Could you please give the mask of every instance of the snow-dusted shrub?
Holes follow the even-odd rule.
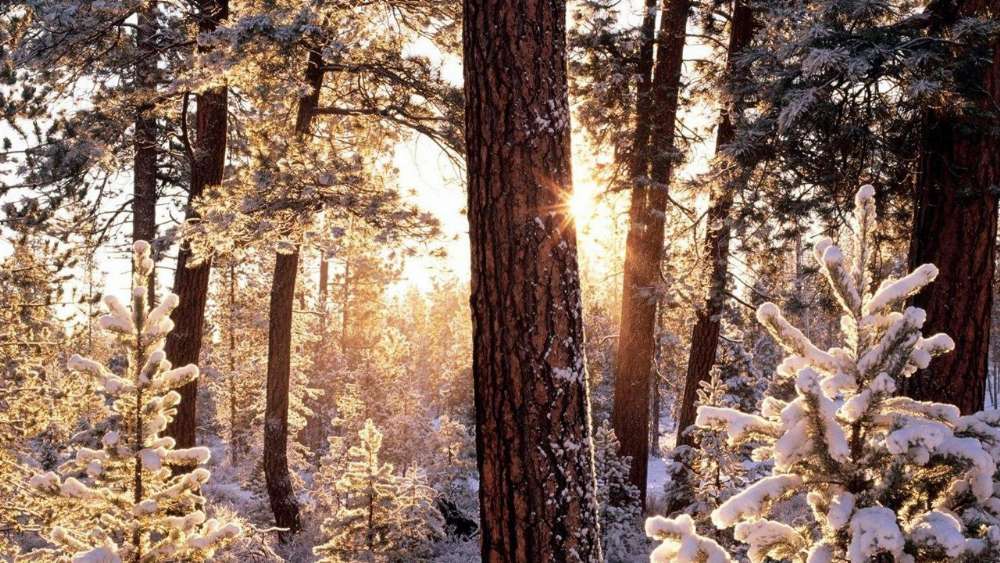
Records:
[[[923,310],[903,306],[905,300],[934,279],[938,269],[927,263],[901,279],[883,281],[876,291],[869,291],[869,241],[876,222],[872,187],[864,186],[857,194],[851,259],[827,238],[815,244],[814,254],[844,312],[841,324],[842,346],[822,351],[788,322],[774,304],[764,303],[757,311],[758,320],[789,354],[778,367],[776,376],[793,379],[797,395],[788,403],[772,397],[765,398],[760,414],[749,414],[731,408],[700,407],[696,425],[726,431],[730,445],[753,444],[755,460],[773,460],[773,472],[733,496],[712,512],[711,520],[718,529],[734,527],[735,538],[748,545],[748,557],[753,563],[769,560],[815,563],[841,562],[866,563],[876,556],[899,562],[941,562],[1000,559],[1000,497],[995,496],[994,477],[1000,446],[1000,411],[986,411],[963,417],[953,405],[915,401],[895,394],[897,380],[926,367],[933,356],[950,351],[954,342],[946,335],[922,336]],[[648,520],[647,533],[664,542],[653,554],[653,561],[731,561],[730,555],[718,553],[717,544],[697,534],[689,518],[683,516],[673,521],[658,517]],[[811,511],[811,521],[778,521],[777,502],[803,496]]]
[[[397,475],[392,464],[380,462],[379,455],[382,445],[382,434],[369,418],[357,435],[360,439],[357,445],[350,447],[347,462],[341,477],[334,486],[340,502],[336,512],[322,523],[322,533],[327,542],[313,549],[323,562],[356,561],[413,561],[429,556],[433,542],[444,537],[444,522],[434,503],[435,493],[426,483],[426,477],[419,471],[406,476]]]
[[[205,517],[200,489],[211,475],[201,466],[210,458],[207,447],[176,449],[173,438],[160,436],[174,415],[181,396],[174,390],[198,377],[198,368],[194,365],[172,368],[163,351],[164,338],[174,327],[169,315],[178,303],[177,295],[167,295],[160,304],[150,310],[145,283],[153,266],[148,242],[138,241],[134,244],[134,271],[131,309],[110,295],[103,299],[110,313],[99,320],[102,328],[114,336],[128,364],[119,376],[95,360],[75,355],[68,362],[69,369],[89,378],[112,403],[112,412],[99,449],[82,447],[55,472],[38,473],[30,479],[30,486],[43,495],[72,501],[75,521],[72,526],[55,525],[42,535],[57,547],[59,552],[78,562],[164,561],[209,559],[219,546],[242,532],[238,524]]]
[[[679,446],[672,451],[667,461],[668,478],[664,490],[667,514],[681,512],[690,515],[698,527],[709,525],[710,514],[719,505],[765,472],[768,467],[766,463],[755,463],[750,460],[751,448],[746,445],[731,446],[727,442],[725,432],[710,428],[690,427],[696,446]],[[733,364],[743,366],[742,377],[732,372],[723,380],[724,369],[712,368],[710,380],[701,382],[697,394],[699,407],[738,408],[742,405],[754,405],[758,381],[751,376],[750,362],[737,362]],[[720,534],[715,540],[730,551],[734,546],[732,534]],[[734,354],[726,354],[730,358],[734,358]]]
[[[638,488],[629,481],[629,472],[630,458],[619,455],[620,443],[610,425],[606,422],[595,428],[593,436],[596,479],[603,553],[608,563],[623,563],[645,559],[645,554],[649,548],[649,542],[641,533],[638,526],[641,520],[641,511]]]

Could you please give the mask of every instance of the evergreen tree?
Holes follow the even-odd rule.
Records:
[[[662,0],[660,26],[655,36],[656,58],[652,60],[653,34],[644,29],[643,37],[649,43],[642,48],[640,67],[647,73],[639,88],[636,126],[630,169],[631,195],[622,290],[620,326],[616,358],[614,400],[612,420],[616,433],[623,442],[622,452],[632,460],[631,479],[640,492],[640,499],[645,507],[649,451],[650,413],[654,400],[652,390],[656,388],[654,366],[657,311],[661,294],[661,262],[664,256],[665,222],[670,190],[680,153],[675,124],[680,107],[681,74],[691,1],[687,0]],[[655,16],[655,4],[648,3],[646,18]]]
[[[932,357],[951,350],[954,342],[945,334],[922,337],[923,311],[913,307],[897,310],[910,297],[936,278],[937,269],[928,263],[899,279],[888,279],[873,289],[869,275],[875,217],[874,188],[864,185],[856,196],[851,260],[826,237],[816,244],[813,252],[841,308],[842,346],[822,350],[790,324],[773,303],[760,305],[756,317],[789,354],[778,367],[777,377],[795,380],[796,397],[788,402],[772,397],[765,398],[760,416],[722,407],[703,406],[699,410],[696,425],[726,431],[730,445],[754,445],[754,458],[773,460],[772,473],[729,498],[711,513],[711,521],[720,529],[734,527],[735,539],[748,545],[748,557],[754,563],[772,559],[813,563],[840,561],[865,563],[877,557],[901,562],[936,562],[993,559],[1000,555],[1000,523],[993,481],[1000,444],[1000,419],[993,410],[962,417],[953,405],[921,402],[895,394],[898,381],[927,366]],[[692,520],[686,515],[673,520],[658,517],[648,520],[646,532],[664,542],[652,555],[654,561],[692,561],[695,552],[719,562],[732,560],[716,543],[696,534]],[[795,498],[806,501],[808,513],[798,512],[782,501]]]
[[[359,443],[350,448],[342,476],[334,486],[341,501],[336,513],[323,523],[322,532],[327,541],[313,549],[323,562],[356,561],[409,561],[428,555],[430,541],[443,537],[443,524],[440,514],[434,506],[434,493],[425,483],[422,475],[418,473],[404,477],[395,474],[393,465],[381,462],[379,456],[382,445],[382,435],[369,418],[358,433]]]
[[[566,205],[572,193],[570,114],[566,69],[566,0],[523,2],[516,0],[464,0],[463,5],[466,147],[469,228],[472,263],[473,354],[482,559],[518,562],[572,558],[582,561],[601,560],[591,436],[589,384],[585,370],[584,341],[575,225]]]
[[[594,444],[595,470],[597,486],[597,494],[600,510],[600,527],[602,535],[602,549],[607,561],[611,563],[625,563],[643,559],[648,549],[647,541],[639,532],[637,525],[641,518],[642,510],[640,503],[639,490],[629,480],[630,460],[619,455],[619,442],[608,424],[604,423],[594,430]]]
[[[754,3],[762,21],[751,48],[738,62],[745,71],[753,112],[732,146],[754,168],[751,193],[740,211],[759,225],[779,216],[788,220],[775,238],[794,239],[808,227],[798,218],[810,212],[835,229],[842,221],[859,178],[876,186],[876,203],[885,228],[873,241],[877,255],[883,246],[909,242],[909,268],[931,261],[942,269],[939,280],[913,302],[927,311],[927,328],[953,335],[958,353],[944,356],[913,378],[900,382],[901,388],[913,398],[954,403],[966,415],[982,408],[988,355],[988,331],[965,329],[989,321],[997,223],[996,172],[997,90],[1000,79],[996,2],[926,2],[921,0],[796,2],[770,0]]]
[[[89,377],[112,402],[112,415],[98,449],[79,447],[74,458],[61,465],[57,472],[45,472],[31,477],[31,487],[46,495],[72,500],[75,505],[73,522],[64,518],[43,535],[76,561],[161,561],[165,559],[200,559],[210,557],[222,542],[241,534],[239,525],[206,518],[199,489],[211,477],[207,469],[179,470],[208,462],[208,448],[176,449],[174,439],[160,436],[174,415],[180,396],[174,389],[197,378],[200,371],[192,364],[173,369],[163,350],[164,339],[174,326],[168,315],[179,301],[172,293],[150,311],[145,283],[153,266],[148,242],[138,240],[134,245],[134,284],[131,310],[111,295],[103,299],[110,313],[101,318],[101,327],[115,336],[127,361],[126,374],[116,374],[97,361],[74,354],[67,367]]]

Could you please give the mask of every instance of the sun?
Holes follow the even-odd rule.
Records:
[[[593,216],[596,210],[596,200],[592,190],[583,185],[577,185],[568,200],[567,205],[574,220],[578,225],[587,223]]]

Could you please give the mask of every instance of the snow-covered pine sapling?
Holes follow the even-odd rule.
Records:
[[[342,476],[335,484],[335,490],[341,501],[336,513],[325,520],[321,527],[323,536],[328,540],[312,550],[321,562],[333,563],[344,561],[411,561],[426,558],[431,542],[444,536],[444,522],[434,503],[435,495],[420,472],[404,477],[395,474],[393,464],[380,462],[379,455],[382,445],[382,434],[369,418],[358,433],[359,442],[349,449],[347,463]]]
[[[32,476],[30,486],[44,495],[75,499],[83,519],[73,531],[57,525],[43,535],[74,561],[137,562],[202,560],[210,558],[219,545],[241,533],[239,525],[205,517],[200,487],[209,480],[209,471],[200,466],[208,461],[210,451],[203,447],[176,449],[172,438],[159,436],[174,415],[181,396],[174,390],[198,377],[198,368],[194,365],[172,368],[163,351],[164,338],[174,328],[169,314],[178,305],[177,295],[167,295],[160,304],[150,310],[145,283],[153,266],[148,242],[138,241],[133,245],[134,267],[131,309],[110,295],[103,299],[110,313],[100,319],[101,328],[113,334],[128,364],[123,373],[117,375],[97,361],[75,355],[68,360],[69,369],[90,377],[97,385],[97,391],[111,399],[113,413],[99,449],[82,448],[56,471]]]
[[[606,563],[615,563],[636,561],[640,556],[648,551],[650,544],[648,539],[643,536],[638,525],[641,521],[641,510],[639,500],[639,490],[629,480],[630,458],[619,455],[620,444],[609,423],[605,422],[595,428],[593,434],[595,469],[603,554]]]
[[[962,417],[953,405],[915,401],[895,394],[897,381],[927,366],[933,356],[950,351],[954,345],[947,335],[922,336],[923,310],[904,306],[904,301],[936,278],[937,268],[925,264],[899,280],[884,280],[875,292],[868,291],[869,244],[876,221],[872,186],[863,186],[856,195],[851,259],[827,238],[815,244],[815,257],[844,313],[841,320],[842,346],[822,351],[784,318],[777,306],[768,302],[759,307],[756,317],[789,354],[777,369],[777,377],[793,378],[797,395],[789,402],[766,396],[759,415],[721,407],[700,407],[696,425],[725,431],[731,445],[755,445],[754,458],[773,460],[773,472],[728,499],[711,514],[712,523],[720,529],[734,527],[735,538],[747,545],[751,562],[770,560],[812,563],[868,563],[873,557],[900,562],[945,562],[999,559],[1000,549],[1000,499],[994,493],[994,476],[1000,451],[1000,412],[990,411]],[[670,546],[664,552],[698,549],[715,558],[712,546],[684,521],[656,518],[647,523],[647,530]],[[780,502],[798,496],[809,509],[796,513],[795,504]],[[654,555],[654,561],[678,561]]]

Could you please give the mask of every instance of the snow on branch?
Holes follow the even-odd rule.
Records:
[[[653,552],[649,558],[652,563],[733,563],[734,561],[719,544],[712,540],[697,534],[694,522],[688,514],[682,514],[673,520],[657,516],[646,520],[645,528],[647,536],[662,542]]]

